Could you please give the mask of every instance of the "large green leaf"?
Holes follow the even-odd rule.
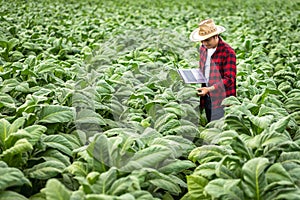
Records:
[[[174,133],[174,134],[182,136],[186,138],[193,138],[199,135],[199,131],[197,127],[195,126],[189,125],[185,125],[179,124],[181,125],[174,128],[172,128],[172,130],[167,132],[167,133],[170,132]],[[178,125],[178,122],[177,123]]]
[[[5,140],[6,146],[10,146],[14,145],[16,141],[22,138],[27,139],[27,141],[31,143],[33,146],[40,140],[41,136],[47,129],[46,127],[39,125],[32,125],[34,126],[27,127],[24,129],[20,129],[16,132],[10,133],[9,137]]]
[[[38,141],[42,134],[46,132],[47,128],[45,126],[37,125],[33,125],[25,128],[23,129],[28,132],[31,136],[31,137],[27,139],[33,146],[37,141]]]
[[[187,178],[188,192],[192,200],[200,199],[207,200],[211,199],[209,196],[204,193],[204,189],[206,185],[207,185],[209,181],[205,178],[201,176],[192,174],[193,175],[188,175]]]
[[[217,143],[217,142],[222,131],[223,130],[221,130],[217,128],[207,128],[202,131],[201,130],[200,137],[200,138],[204,140],[205,142],[209,143],[213,143],[213,144]]]
[[[162,135],[154,129],[150,127],[147,127],[139,137],[139,141],[140,140],[144,143],[142,144],[148,145],[156,138],[162,137]]]
[[[66,166],[65,165],[65,164],[59,161],[53,160],[48,160],[50,161],[43,162],[34,166],[34,167],[24,170],[24,172],[28,177],[36,179],[46,180],[50,178],[54,177],[60,173],[62,173]]]
[[[122,103],[119,99],[114,99],[116,98],[112,99],[111,99],[108,106],[110,108],[110,112],[113,114],[115,119],[116,119],[120,118],[118,117],[121,116],[124,111],[125,108]]]
[[[224,156],[232,153],[232,151],[230,151],[230,149],[223,147],[225,146],[209,145],[206,145],[199,147],[192,150],[188,158],[194,162],[198,162],[202,164],[208,162],[217,161],[221,160]]]
[[[274,131],[268,130],[262,133],[259,141],[261,146],[265,148],[267,147],[265,146],[271,146],[269,147],[275,146],[279,146],[279,144],[282,144],[288,142],[286,141],[291,141],[292,143],[290,136],[283,133],[281,133]]]
[[[23,195],[16,193],[18,192],[10,191],[0,191],[0,199],[3,200],[29,200],[24,196]]]
[[[284,190],[281,190],[280,194],[279,194],[271,200],[279,200],[283,199],[288,200],[294,200],[299,198],[300,194],[300,189],[288,189]]]
[[[171,139],[165,138],[167,137],[164,137],[160,138],[156,138],[149,144],[152,145],[160,145],[168,147],[171,151],[172,149],[172,155],[177,158],[178,156],[179,158],[182,154],[182,150],[183,152],[182,148],[181,143]]]
[[[168,135],[163,137],[165,139],[170,142],[168,143],[170,144],[174,143],[175,144],[179,144],[180,148],[176,150],[180,151],[177,153],[181,156],[184,156],[181,154],[185,154],[189,152],[195,148],[196,147],[192,141],[188,139],[183,137],[183,136],[172,135]]]
[[[6,150],[1,153],[0,158],[4,158],[2,159],[13,161],[11,160],[14,156],[15,155],[19,154],[24,153],[33,149],[33,146],[25,139],[19,139],[13,146]]]
[[[24,124],[25,122],[25,117],[20,117],[15,120],[13,122],[10,127],[9,132],[10,133],[17,132],[19,128],[20,129]]]
[[[257,125],[258,133],[255,134],[258,134],[263,130],[270,126],[271,123],[274,117],[271,115],[262,116],[262,117],[252,115],[250,116],[249,117],[250,120],[256,127]],[[252,127],[253,129],[253,126]]]
[[[85,199],[86,195],[85,194],[82,190],[78,190],[73,192],[72,193],[70,199],[71,200],[80,200]]]
[[[285,117],[280,119],[276,122],[271,124],[270,129],[272,131],[276,131],[280,133],[283,132],[286,128],[290,120],[290,116]]]
[[[218,163],[219,162],[207,162],[209,163],[204,163],[200,165],[195,169],[193,173],[194,175],[198,175],[199,177],[199,175],[204,178],[211,179],[216,175],[216,170]]]
[[[192,162],[188,160],[181,160],[177,159],[175,160],[171,160],[169,163],[158,169],[161,172],[165,174],[177,174],[185,170],[192,168],[194,168],[196,165]]]
[[[55,149],[49,149],[44,152],[43,152],[37,156],[31,159],[32,160],[37,160],[42,158],[43,159],[46,161],[55,160],[55,161],[59,161],[64,164],[65,164],[66,167],[70,165],[71,165],[70,159],[69,156],[67,156],[59,151]],[[82,164],[84,164],[83,162]]]
[[[183,102],[185,100],[189,100],[194,97],[196,97],[196,94],[197,92],[194,87],[188,87],[188,84],[187,86],[182,88],[177,92],[176,97],[180,102]],[[177,71],[176,74],[177,75],[178,75]]]
[[[297,196],[299,196],[299,190],[296,186],[296,185],[288,181],[284,181],[278,181],[268,184],[264,191],[262,198],[262,199],[266,200],[283,199],[298,199],[294,197]],[[288,195],[284,197],[284,198],[282,197],[286,194]]]
[[[266,178],[265,175],[265,171],[266,167],[270,164],[267,158],[254,158],[245,163],[242,168],[243,178],[243,183],[242,181],[243,188],[247,197],[251,199],[260,200],[262,199],[262,193],[267,184]]]
[[[293,178],[294,181],[296,181],[300,179],[300,152],[298,151],[294,151],[290,152],[282,152],[278,160],[278,163],[279,161],[287,172],[288,170],[289,175]]]
[[[95,96],[94,98],[95,93],[94,89],[91,89],[91,91],[88,87],[87,89],[80,91],[82,90],[76,91],[76,92],[72,97],[72,103],[73,107],[76,107],[89,109],[93,109],[95,108],[94,101]]]
[[[134,155],[125,166],[121,167],[122,172],[123,171],[130,171],[147,167],[153,168],[157,167],[158,164],[164,160],[169,157],[171,152],[170,149],[164,146],[160,145],[153,145],[149,147],[139,151],[134,154]]]
[[[183,108],[182,105],[176,102],[170,102],[164,106],[164,111],[166,111],[168,113],[173,113],[180,117],[182,117],[186,115],[186,113],[185,113]]]
[[[67,139],[71,145],[72,146],[72,150],[82,147],[84,145],[81,142],[81,138],[80,138],[81,136],[86,137],[86,135],[83,135],[84,133],[80,131],[77,131],[76,129],[76,131],[70,134],[68,133],[61,133],[61,135]],[[80,134],[82,135],[79,135]]]
[[[283,152],[281,153],[279,158],[278,161],[278,162],[282,162],[280,163],[284,164],[288,162],[293,162],[299,164],[300,164],[300,152],[298,151],[290,151],[288,152]]]
[[[81,109],[77,114],[75,123],[79,124],[91,124],[104,125],[106,124],[102,116],[95,112],[95,111],[87,109]]]
[[[234,130],[239,133],[247,134],[248,135],[252,135],[251,129],[252,128],[248,126],[242,118],[236,115],[232,114],[229,114],[225,116],[225,122],[228,126],[231,129],[229,130]]]
[[[3,151],[5,148],[5,141],[7,137],[8,137],[10,132],[9,132],[11,125],[6,119],[2,118],[1,120],[0,118],[0,147]]]
[[[179,120],[177,119],[171,119],[164,124],[157,128],[159,129],[157,129],[158,131],[159,132],[165,135],[172,134],[174,131],[175,133],[174,129],[182,126],[181,125],[181,124]]]
[[[72,146],[70,142],[64,137],[61,135],[50,135],[48,136],[44,136],[42,139],[43,143],[48,147],[50,147],[58,150],[64,153],[69,156],[73,155],[72,154]]]
[[[117,172],[116,168],[112,167],[106,172],[102,173],[101,174],[96,182],[91,187],[94,193],[107,194],[107,193],[110,189],[112,185],[117,179]]]
[[[179,178],[177,174],[175,175],[169,174],[167,175],[158,171],[158,170],[150,168],[142,168],[142,169],[134,171],[133,174],[138,176],[139,178],[140,176],[140,180],[145,180],[144,184],[148,184],[148,182],[155,186],[155,188],[157,187],[167,191],[172,194],[177,195],[181,192],[181,188],[187,188],[187,184],[180,178]],[[158,189],[152,189],[154,190],[153,192]]]
[[[99,80],[97,83],[96,89],[98,93],[103,95],[104,94],[110,94],[116,91],[115,90],[106,80]]]
[[[43,106],[39,116],[39,123],[59,123],[70,122],[74,120],[75,113],[73,109],[69,107],[56,105],[49,105],[47,106]]]
[[[15,90],[23,93],[29,93],[30,91],[29,84],[27,82],[23,82],[21,83],[17,86],[16,86]]]
[[[46,199],[49,200],[69,200],[71,195],[71,191],[70,191],[59,181],[55,179],[51,179],[47,181],[46,187],[42,189],[42,194],[43,192],[46,196]]]
[[[102,171],[106,171],[106,167],[108,166],[112,166],[112,162],[111,155],[109,147],[109,141],[107,137],[105,135],[101,134],[102,135],[97,136],[95,140],[88,146],[87,151],[91,157],[93,157],[96,161],[100,163],[101,168],[96,170]]]
[[[216,173],[217,177],[225,179],[235,179],[239,177],[240,177],[241,171],[242,166],[244,162],[244,159],[240,159],[242,158],[238,155],[227,155],[223,157],[222,160],[217,163],[216,168]]]
[[[108,194],[114,195],[118,196],[126,193],[130,191],[141,190],[139,181],[137,177],[132,175],[132,177],[130,174],[130,176],[119,178],[115,181],[113,183],[109,189],[108,192]]]
[[[31,186],[31,183],[24,175],[19,169],[15,168],[8,167],[6,163],[2,161],[0,161],[0,190],[2,191],[10,187],[22,186],[22,185],[26,184]]]
[[[284,181],[288,181],[292,183],[293,183],[293,181],[291,177],[287,171],[284,168],[281,163],[276,163],[269,167],[269,168],[266,173],[266,178],[269,184],[270,183]]]
[[[125,161],[135,153],[132,151],[132,147],[134,144],[136,140],[134,137],[118,136],[116,137],[112,137],[110,140],[110,145],[112,161],[113,165],[119,167],[123,165],[123,159],[124,157]]]
[[[198,101],[196,102],[191,102],[185,103],[181,103],[181,106],[184,111],[186,114],[184,115],[184,119],[186,119],[193,123],[193,124],[197,125],[199,121],[198,121],[200,117],[200,114],[198,109],[197,108],[198,104],[199,106]]]
[[[235,153],[237,155],[241,158],[244,158],[248,160],[254,157],[251,146],[246,142],[243,136],[248,136],[246,135],[239,135],[236,131],[230,130],[226,131],[224,131],[215,136],[213,141],[211,142],[221,145],[230,145],[232,149]]]
[[[166,114],[162,115],[155,120],[154,128],[157,129],[158,129],[164,125],[169,121],[173,119],[176,120],[177,118],[177,116],[173,113],[164,113]]]
[[[171,193],[171,194],[178,195],[181,191],[180,187],[176,184],[171,181],[165,179],[159,178],[161,179],[155,179],[149,180],[149,182],[157,187],[165,190]]]
[[[0,108],[3,107],[11,108],[14,109],[16,108],[14,98],[9,95],[4,93],[0,93],[0,100],[1,98],[0,104]]]
[[[239,200],[243,200],[244,199],[244,195],[243,191],[239,185],[240,184],[240,180],[238,179],[223,179],[219,178],[211,181],[206,185],[204,189],[208,194],[212,196],[212,198],[221,199]]]
[[[222,105],[232,106],[235,105],[241,105],[241,103],[238,98],[234,96],[230,96],[230,97],[225,98],[222,103]]]
[[[10,79],[7,79],[2,82],[2,86],[1,91],[2,92],[4,93],[0,93],[1,94],[0,96],[4,97],[4,99],[8,100],[9,98],[10,100],[11,96],[6,94],[8,93],[17,87],[20,83],[17,79],[13,78]],[[7,97],[8,99],[6,99]]]
[[[65,170],[72,174],[76,176],[80,176],[84,177],[87,176],[89,168],[88,169],[88,164],[86,163],[84,163],[80,161],[75,161],[70,165],[65,169]]]
[[[43,102],[48,100],[49,99],[46,97],[44,97],[52,91],[47,89],[43,88],[38,91],[39,92],[42,94],[31,95],[30,94],[26,96],[26,100],[22,105],[17,108],[17,113],[20,114],[24,112],[27,113],[34,113],[38,109],[40,101],[41,102]],[[44,94],[43,93],[46,93],[46,94]],[[40,95],[42,96],[37,96]]]
[[[48,60],[47,60],[41,63],[36,66],[35,67],[34,71],[37,73],[48,73],[51,72],[49,73],[53,72],[52,73],[60,67],[58,65],[54,63],[55,61],[50,59]]]
[[[30,196],[29,200],[45,200],[46,198],[45,194],[40,192],[35,194],[31,196]]]
[[[239,137],[234,137],[236,138],[233,138],[231,145],[230,145],[237,155],[241,158],[243,158],[250,159],[254,157],[253,154],[252,149],[246,145],[244,141]]]

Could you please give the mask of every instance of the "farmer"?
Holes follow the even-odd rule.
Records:
[[[200,98],[200,107],[201,111],[205,108],[206,115],[208,122],[222,118],[224,115],[224,108],[221,104],[224,99],[229,96],[236,96],[236,56],[235,52],[232,47],[223,41],[219,34],[225,31],[224,27],[216,25],[212,19],[207,19],[200,22],[199,27],[193,31],[190,35],[190,40],[194,42],[201,42],[199,67],[205,76],[207,80],[207,84],[202,84],[203,87],[197,88],[198,93],[197,94]]]

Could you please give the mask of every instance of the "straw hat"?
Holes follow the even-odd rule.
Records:
[[[208,19],[201,21],[199,25],[199,28],[195,29],[190,35],[190,40],[194,42],[202,41],[213,36],[221,33],[225,31],[226,30],[224,27],[217,25],[215,25],[214,21],[211,19]]]

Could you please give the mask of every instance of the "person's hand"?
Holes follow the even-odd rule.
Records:
[[[207,88],[208,87],[200,87],[202,88],[197,88],[198,93],[196,94],[199,96],[204,96],[209,92]]]
[[[215,87],[213,86],[209,87],[205,87],[197,88],[196,90],[198,91],[197,95],[200,96],[204,96],[215,89]]]

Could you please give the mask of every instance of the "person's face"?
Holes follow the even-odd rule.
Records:
[[[205,40],[202,40],[201,42],[205,47],[209,49],[217,47],[218,43],[218,36],[213,36]]]

